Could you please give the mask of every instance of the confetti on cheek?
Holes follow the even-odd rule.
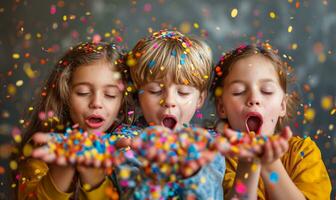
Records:
[[[274,184],[278,183],[279,179],[279,175],[275,172],[271,172],[269,176],[270,182]]]

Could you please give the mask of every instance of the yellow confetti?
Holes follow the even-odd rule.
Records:
[[[321,101],[321,105],[324,110],[329,110],[331,109],[333,105],[333,101],[332,96],[326,96],[322,98]]]
[[[189,22],[183,22],[180,26],[180,28],[181,32],[185,34],[185,33],[189,33],[191,30],[191,26]]]
[[[20,87],[21,86],[23,85],[23,80],[19,80],[16,82],[16,86]]]
[[[293,43],[291,46],[292,49],[295,50],[298,48],[298,44],[297,43]]]
[[[215,95],[216,97],[220,97],[222,94],[222,88],[221,87],[217,87],[215,90]]]
[[[269,13],[269,16],[273,19],[277,18],[276,17],[276,13],[272,11]]]
[[[11,84],[9,84],[7,88],[7,92],[11,95],[17,94],[16,93],[16,89],[15,85]]]
[[[136,65],[136,60],[132,58],[128,58],[126,62],[126,64],[130,67],[132,67]]]
[[[67,16],[65,14],[63,17],[63,21],[67,21]]]
[[[310,121],[312,121],[315,117],[315,110],[313,108],[309,108],[304,111],[304,116],[305,120]]]
[[[236,18],[238,14],[238,10],[239,9],[235,8],[233,9],[232,9],[231,13],[231,17],[234,18]]]
[[[334,115],[336,112],[336,108],[335,108],[331,110],[330,115]]]
[[[21,56],[17,53],[13,53],[12,56],[13,59],[19,59],[20,57]]]
[[[198,23],[194,23],[193,25],[195,29],[198,29],[199,28],[199,24]]]
[[[16,161],[12,160],[12,162],[11,160],[9,164],[10,168],[10,169],[15,170],[17,169],[18,165]]]
[[[332,124],[330,124],[328,128],[331,132],[334,128],[334,125]]]
[[[30,144],[26,144],[23,149],[23,154],[25,157],[29,157],[32,153],[33,148]]]
[[[288,27],[288,32],[291,33],[293,29],[293,27],[291,26]]]
[[[23,68],[26,74],[29,78],[35,78],[38,74],[38,73],[33,71],[31,68],[31,67],[30,63],[24,63]]]

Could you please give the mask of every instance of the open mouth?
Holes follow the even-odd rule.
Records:
[[[250,132],[254,132],[256,134],[260,134],[261,127],[263,123],[262,116],[258,113],[251,113],[247,115],[245,123],[247,131]]]
[[[98,128],[102,126],[104,122],[104,118],[100,117],[102,116],[98,116],[92,115],[94,116],[89,116],[85,121],[87,125],[91,128]]]
[[[173,128],[174,130],[177,124],[177,121],[175,117],[173,116],[167,116],[165,117],[164,117],[161,123],[162,125],[163,126],[173,130]]]

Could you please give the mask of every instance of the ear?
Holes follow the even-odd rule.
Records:
[[[227,117],[227,115],[225,110],[223,101],[221,97],[218,97],[216,100],[216,109],[218,116],[222,119],[228,118]]]
[[[287,104],[287,94],[285,94],[282,100],[281,104],[280,117],[284,117],[286,114],[287,108],[286,110]]]
[[[203,105],[207,96],[207,92],[203,91],[205,92],[201,92],[200,95],[200,97],[199,98],[196,107],[197,105],[197,109],[200,109]]]

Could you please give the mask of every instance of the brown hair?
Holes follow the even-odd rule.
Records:
[[[116,45],[102,42],[98,43],[87,42],[79,44],[77,46],[70,48],[68,52],[57,62],[47,80],[44,87],[40,90],[42,95],[35,104],[33,112],[30,115],[28,126],[23,138],[21,145],[21,149],[36,131],[40,131],[47,132],[60,131],[72,121],[69,112],[69,107],[70,83],[74,70],[80,66],[95,63],[99,61],[103,61],[111,64],[110,66],[116,71],[120,73],[120,77],[126,82],[125,77],[127,77],[127,71],[123,63],[123,57]],[[130,100],[127,96],[123,98],[123,104],[119,118],[120,121],[125,121],[127,115],[128,105],[130,105]],[[39,113],[47,113],[51,111],[53,112],[53,117],[45,120],[39,119]],[[111,131],[118,124],[114,124],[108,131]]]
[[[283,91],[286,95],[286,116],[279,119],[275,130],[280,131],[289,121],[289,120],[295,116],[297,110],[297,106],[299,101],[298,95],[295,91],[288,95],[288,76],[291,69],[287,62],[282,61],[278,54],[277,50],[274,50],[269,43],[263,43],[259,44],[243,45],[229,52],[224,54],[220,59],[214,69],[214,79],[212,83],[211,90],[215,99],[217,104],[218,98],[222,95],[221,88],[223,87],[224,81],[227,76],[230,72],[233,66],[237,61],[257,54],[262,55],[266,58],[272,63],[276,70],[278,75],[280,85]]]
[[[210,84],[210,77],[212,69],[212,56],[210,48],[205,42],[193,37],[187,37],[177,31],[173,31],[161,30],[161,31],[153,33],[151,37],[140,40],[128,55],[127,64],[130,68],[130,73],[136,88],[138,89],[145,84],[152,81],[164,81],[169,77],[175,83],[189,85],[197,88],[202,92],[207,90]]]

